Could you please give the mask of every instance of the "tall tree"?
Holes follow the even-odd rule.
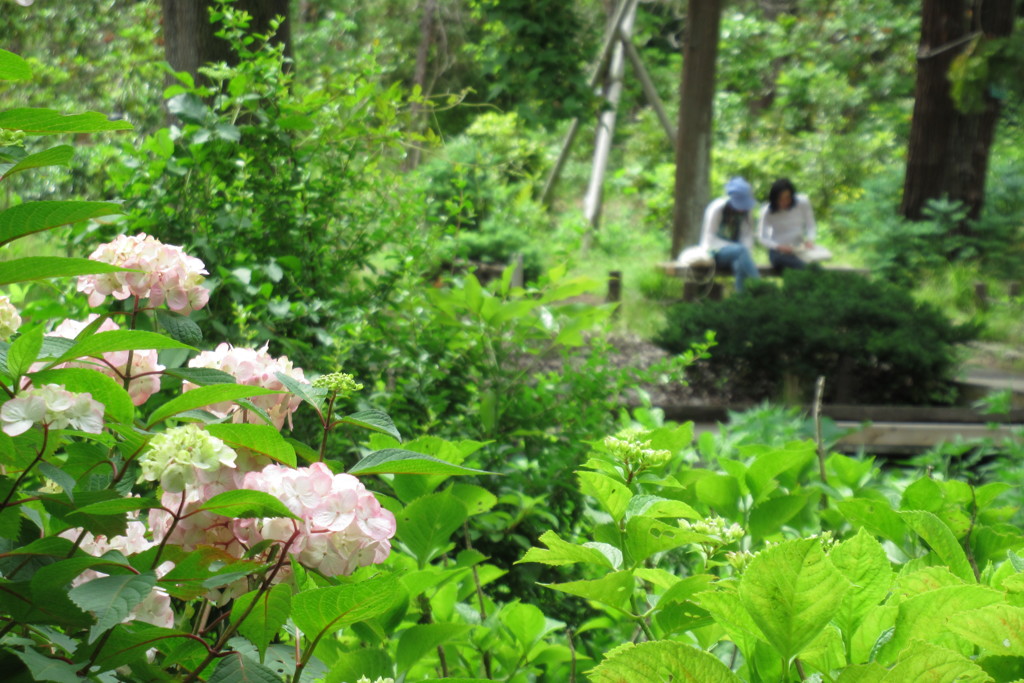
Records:
[[[963,202],[969,209],[969,218],[976,219],[983,208],[989,153],[1001,108],[1001,101],[986,88],[982,88],[973,106],[957,105],[951,93],[950,68],[959,60],[965,59],[985,41],[998,40],[1011,34],[1014,21],[1014,0],[924,0],[914,108],[901,212],[907,219],[920,220],[927,200],[945,197]]]
[[[197,77],[199,67],[210,62],[222,62],[233,63],[237,61],[226,41],[215,36],[217,28],[210,20],[210,9],[218,4],[213,0],[162,0],[165,55],[170,66],[178,71],[186,71]],[[290,0],[237,0],[232,4],[236,9],[245,11],[253,18],[249,29],[255,33],[266,33],[274,16],[286,17],[274,37],[274,42],[285,44],[285,54],[291,57],[290,24],[288,20]]]
[[[672,256],[678,254],[684,246],[698,242],[702,212],[708,198],[713,105],[717,56],[722,5],[721,0],[689,0],[684,42],[678,133],[675,158],[676,162],[672,243]]]

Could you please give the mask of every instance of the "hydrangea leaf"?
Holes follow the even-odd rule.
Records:
[[[1024,608],[1006,604],[995,604],[963,613],[948,622],[949,627],[970,642],[988,651],[989,654],[1024,657]]]
[[[207,679],[207,683],[283,683],[282,679],[271,669],[253,659],[235,651],[220,659],[211,676]]]
[[[0,285],[33,281],[52,278],[116,272],[123,272],[131,270],[83,258],[59,257],[25,257],[0,263]]]
[[[842,604],[835,616],[836,622],[844,633],[852,634],[866,613],[881,602],[888,594],[892,585],[893,573],[885,550],[879,542],[862,527],[856,535],[837,545],[830,554],[833,564],[839,572],[843,574],[853,587],[844,597]]]
[[[530,548],[522,558],[515,563],[533,562],[555,566],[561,566],[579,563],[591,564],[609,569],[614,569],[612,562],[606,555],[596,548],[583,546],[567,542],[560,538],[555,531],[547,530],[539,537],[539,541],[548,547],[546,548]]]
[[[408,450],[390,448],[373,452],[366,456],[348,470],[349,474],[362,475],[390,473],[403,474],[426,474],[467,475],[485,473],[484,471],[453,464],[437,458]]]
[[[31,68],[26,60],[20,56],[6,50],[0,49],[0,80],[6,80],[10,81],[19,80],[30,80],[32,76]]]
[[[260,596],[256,590],[235,599],[232,609],[232,617],[236,619],[246,615],[239,627],[239,633],[249,639],[259,650],[261,659],[264,657],[268,646],[288,619],[291,602],[291,590],[286,584],[277,584]],[[246,616],[247,611],[255,599],[256,603]]]
[[[295,449],[285,439],[277,429],[269,425],[224,423],[226,424],[210,424],[205,427],[206,431],[235,449],[244,448],[265,455],[278,462],[292,467],[296,467],[296,458]]]
[[[194,346],[202,343],[203,337],[201,328],[189,317],[173,311],[158,309],[155,314],[160,325],[170,337],[182,343]]]
[[[555,584],[539,584],[549,588],[607,605],[624,612],[635,585],[635,581],[632,572],[626,571],[619,571],[607,575],[599,579],[575,581]]]
[[[772,645],[786,661],[799,654],[829,622],[851,585],[834,567],[822,549],[819,539],[803,539],[781,543],[763,550],[749,564],[739,585],[739,595],[744,607]]]
[[[29,647],[22,651],[15,650],[14,652],[28,668],[33,680],[40,681],[52,681],[56,683],[80,683],[82,679],[77,672],[80,667],[65,661],[48,657]]]
[[[0,212],[0,245],[6,244],[21,237],[57,227],[100,217],[123,213],[122,207],[118,204],[110,202],[70,201],[34,201],[16,205]],[[35,155],[31,155],[20,162],[24,162]]]
[[[127,618],[133,609],[146,598],[156,584],[156,576],[152,571],[139,574],[131,574],[101,577],[87,582],[69,590],[69,596],[82,610],[94,613],[98,622],[89,632],[88,642],[92,643],[102,634]]]
[[[401,441],[401,436],[390,417],[385,412],[371,409],[357,412],[339,419],[338,422],[344,424],[349,424],[389,435],[400,441]]]
[[[147,425],[151,426],[179,413],[226,401],[230,401],[257,396],[281,393],[276,391],[253,386],[233,384],[216,384],[192,389],[160,406],[150,415]]]
[[[303,591],[293,596],[291,615],[293,621],[306,637],[315,641],[325,634],[329,634],[351,624],[373,618],[387,612],[400,596],[401,588],[395,576],[383,576],[356,583]]]
[[[975,576],[963,548],[947,525],[933,513],[921,510],[908,510],[899,513],[904,522],[923,540],[927,543],[940,559],[950,568],[953,573],[966,581],[975,581]]]
[[[653,641],[638,644],[626,643],[611,651],[600,664],[587,673],[591,683],[615,683],[649,681],[699,681],[703,683],[740,683],[740,679],[713,655],[690,645],[674,641]]]
[[[223,492],[214,496],[208,500],[198,509],[207,511],[230,518],[284,518],[299,519],[276,497],[267,492],[243,489],[236,489]]]
[[[52,166],[68,166],[74,154],[74,148],[69,145],[61,145],[31,154],[25,156],[0,173],[0,181],[27,170]]]
[[[468,513],[463,503],[446,491],[425,496],[409,504],[397,519],[397,535],[422,566],[445,551],[449,547],[451,535],[460,528],[468,517]]]
[[[182,343],[162,334],[141,330],[131,330],[123,329],[100,332],[78,340],[61,356],[53,362],[59,363],[86,357],[101,357],[104,353],[120,351],[140,350],[183,349],[195,350],[191,346]]]
[[[881,683],[904,683],[910,681],[955,681],[959,683],[991,683],[992,679],[980,666],[958,652],[916,639],[901,653],[898,661],[881,680]]]
[[[473,629],[469,624],[446,623],[437,623],[433,624],[417,624],[404,631],[398,641],[396,653],[396,662],[398,673],[406,673],[422,658],[429,653],[436,652],[437,647],[454,640],[460,639]]]
[[[0,128],[10,130],[18,130],[35,135],[74,133],[90,133],[108,131],[133,130],[132,124],[124,120],[110,121],[104,113],[88,112],[80,114],[64,115],[56,111],[42,108],[17,108],[0,112]]]

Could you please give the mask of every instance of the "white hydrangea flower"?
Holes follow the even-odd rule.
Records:
[[[36,423],[44,424],[51,429],[62,429],[68,427],[92,433],[100,433],[103,428],[104,406],[93,399],[89,393],[76,393],[68,391],[61,385],[50,384],[22,391],[18,396],[7,401],[0,410],[0,420],[3,424],[3,431],[12,437],[26,432]]]
[[[9,297],[5,296],[0,296],[0,341],[7,341],[18,329],[22,325],[22,320],[17,309],[11,303]]]
[[[170,429],[159,434],[150,441],[148,450],[138,459],[142,469],[140,481],[159,481],[166,492],[178,493],[183,491],[187,485],[199,483],[199,471],[209,473],[222,468],[235,468],[236,453],[233,449],[195,424],[191,424]]]

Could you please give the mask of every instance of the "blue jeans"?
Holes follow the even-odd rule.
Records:
[[[716,267],[721,268],[729,267],[735,275],[735,284],[737,292],[742,292],[744,288],[744,283],[747,278],[756,278],[760,277],[758,269],[748,249],[740,243],[733,243],[718,249],[714,252]]]
[[[772,266],[775,270],[781,272],[785,269],[789,268],[794,269],[805,269],[808,265],[794,254],[781,252],[772,248],[769,252],[769,259]]]

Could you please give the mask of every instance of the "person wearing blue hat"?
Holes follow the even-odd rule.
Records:
[[[750,185],[743,177],[730,178],[725,185],[726,196],[713,200],[705,210],[702,227],[700,245],[712,254],[717,268],[730,268],[734,274],[736,290],[742,292],[746,279],[759,277],[759,271],[752,257],[754,238],[753,223],[750,212],[757,205]]]

